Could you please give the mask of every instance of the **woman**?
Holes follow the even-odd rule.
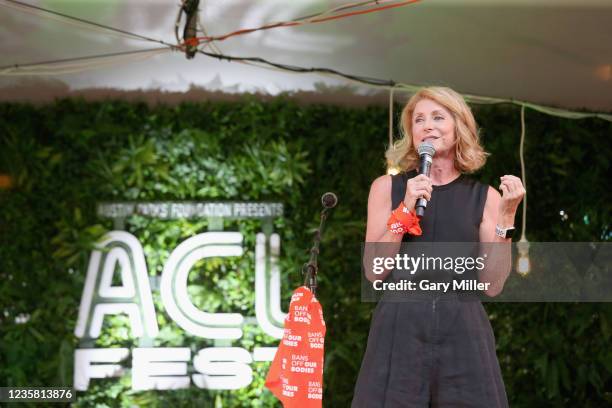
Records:
[[[481,184],[464,176],[479,169],[486,162],[486,154],[480,144],[473,114],[461,96],[449,88],[429,87],[421,90],[412,97],[403,110],[401,118],[402,138],[386,152],[388,162],[402,170],[399,175],[378,177],[372,184],[369,196],[366,243],[384,242],[386,252],[398,253],[401,242],[469,242],[510,243],[516,211],[525,191],[519,178],[509,175],[500,177],[500,193],[492,187]],[[379,302],[373,315],[367,346],[355,390],[352,407],[376,408],[411,407],[507,407],[508,403],[495,350],[495,341],[489,321],[480,301],[463,302],[452,296],[436,296],[421,300],[400,302]],[[478,273],[478,280],[489,284],[485,292],[489,297],[499,294],[510,271],[509,243],[487,260],[487,267]],[[403,228],[395,228],[402,212],[414,214],[415,203],[420,196],[428,200],[427,208],[416,229],[406,224]],[[429,177],[417,173],[419,159],[416,148],[424,142],[430,142],[436,148]],[[385,279],[390,270],[380,275],[366,274],[370,281]],[[401,220],[406,223],[418,220],[413,216]]]

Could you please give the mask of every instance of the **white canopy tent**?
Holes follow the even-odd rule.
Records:
[[[466,94],[517,100],[574,110],[586,109],[596,112],[612,112],[612,0],[422,0],[406,6],[309,25],[275,28],[234,37],[214,43],[225,56],[260,57],[274,62],[309,68],[314,67],[329,68],[346,73],[417,85],[446,85]],[[1,53],[0,100],[23,100],[22,90],[34,83],[38,92],[28,94],[28,100],[34,100],[48,87],[62,86],[71,90],[97,89],[183,91],[195,87],[232,93],[259,92],[273,95],[285,91],[304,91],[350,85],[353,93],[371,95],[387,91],[328,75],[292,73],[234,62],[222,61],[199,54],[189,61],[178,51],[160,53],[143,60],[130,60],[72,73],[51,76],[42,69],[36,78],[6,67],[18,64],[150,48],[160,45],[118,35],[86,25],[73,23],[33,10],[26,12],[7,0],[0,0],[0,10]],[[34,5],[175,44],[174,27],[180,0],[99,0],[22,0]],[[336,1],[224,0],[200,1],[200,19],[209,34],[216,35],[320,12],[348,3]]]

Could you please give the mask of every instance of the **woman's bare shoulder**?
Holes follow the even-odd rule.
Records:
[[[370,190],[370,194],[374,194],[389,193],[391,190],[392,179],[391,175],[384,174],[378,177],[372,182]]]

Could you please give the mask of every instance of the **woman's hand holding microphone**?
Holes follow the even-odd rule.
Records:
[[[405,196],[403,201],[405,206],[410,210],[414,210],[416,202],[420,197],[424,198],[428,201],[432,200],[431,199],[432,189],[432,184],[431,179],[423,174],[420,174],[415,177],[411,178],[407,181],[407,186]]]

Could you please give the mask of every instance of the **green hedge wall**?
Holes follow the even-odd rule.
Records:
[[[328,407],[348,407],[366,341],[373,304],[360,303],[360,244],[364,237],[367,199],[370,182],[385,171],[383,156],[388,133],[387,110],[380,107],[356,108],[316,105],[301,106],[285,96],[266,103],[249,96],[236,103],[187,103],[170,107],[116,101],[92,103],[81,100],[61,100],[43,107],[20,104],[0,104],[0,173],[11,175],[14,187],[0,191],[0,376],[3,386],[71,386],[73,354],[78,342],[73,333],[91,245],[113,224],[95,217],[95,204],[101,201],[132,200],[279,200],[285,204],[285,216],[274,223],[282,238],[281,263],[284,311],[287,307],[290,290],[301,282],[300,267],[307,259],[313,229],[318,225],[319,199],[324,191],[336,191],[341,202],[330,219],[322,245],[319,295],[327,322],[324,405]],[[610,346],[612,310],[609,304],[485,304],[495,331],[500,361],[511,407],[579,406],[600,407],[612,404],[612,350]],[[609,241],[612,194],[609,185],[612,124],[597,120],[569,121],[527,111],[526,151],[529,195],[528,236],[531,241]],[[255,363],[253,385],[237,391],[188,390],[132,393],[129,378],[92,381],[89,391],[79,394],[76,406],[277,406],[276,400],[262,386],[268,363]],[[253,316],[253,277],[241,271],[252,270],[252,251],[235,262],[236,273],[220,274],[219,265],[201,265],[190,276],[190,293],[195,304],[208,310],[239,310]],[[473,176],[496,187],[501,174],[520,174],[518,155],[520,128],[518,108],[503,106],[474,106],[486,149],[493,154],[483,171]],[[187,237],[206,230],[206,221],[162,221],[133,216],[125,227],[142,241],[150,274],[158,276],[170,250]],[[193,350],[213,344],[187,335],[170,320],[154,294],[160,333],[156,346],[191,346]],[[124,317],[108,318],[96,346],[135,346]],[[239,344],[249,350],[253,345],[275,345],[275,341],[256,330],[246,330]],[[241,230],[249,237],[262,226],[256,221],[226,223],[225,230]],[[24,314],[30,317],[24,324],[14,321]],[[211,286],[225,287],[223,295]]]

